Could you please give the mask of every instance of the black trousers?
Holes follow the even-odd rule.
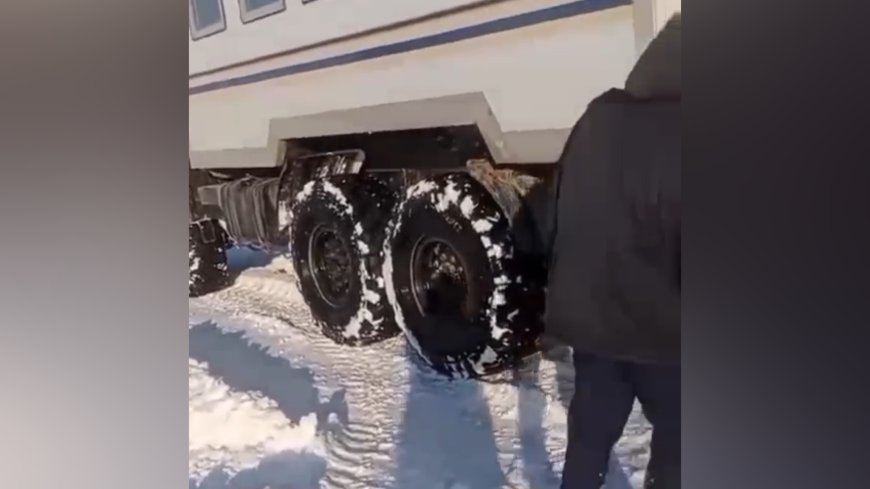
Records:
[[[635,397],[639,400],[647,419],[653,427],[650,455],[644,489],[678,489],[680,485],[680,437],[681,417],[680,366],[644,365],[612,360],[583,353],[574,353],[575,391],[569,410],[568,427],[568,445],[561,489],[600,489],[605,482],[611,450],[620,437],[632,409]]]

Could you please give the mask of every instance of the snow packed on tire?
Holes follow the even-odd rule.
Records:
[[[533,295],[539,293],[535,285],[524,279],[523,267],[516,259],[509,223],[486,190],[467,174],[452,174],[418,182],[407,189],[404,200],[400,203],[389,224],[384,246],[384,274],[388,301],[392,307],[396,323],[403,331],[411,344],[428,365],[453,377],[474,377],[504,368],[514,361],[535,341],[541,330],[540,311],[535,308],[520,308],[518,299],[525,294]],[[493,273],[493,288],[481,317],[487,317],[490,339],[480,351],[468,353],[466,358],[447,358],[443,365],[435,365],[408,326],[394,286],[395,267],[392,242],[404,224],[403,220],[406,209],[421,199],[443,214],[448,208],[458,209],[478,235]]]
[[[383,185],[374,179],[356,175],[343,175],[308,181],[295,197],[289,209],[288,219],[292,235],[297,216],[314,199],[318,199],[334,212],[352,223],[350,240],[357,256],[357,277],[360,283],[360,296],[358,309],[346,323],[338,325],[328,323],[321,318],[314,317],[327,336],[339,343],[358,345],[367,344],[394,336],[399,332],[394,323],[391,310],[384,300],[386,294],[380,271],[380,254],[376,252],[373,261],[372,250],[380,247],[379,243],[371,242],[382,240],[382,230],[364,228],[362,224],[371,213],[386,213],[381,220],[385,222],[391,207],[391,199]],[[294,259],[294,247],[291,239],[289,254]],[[305,296],[301,282],[296,283]]]

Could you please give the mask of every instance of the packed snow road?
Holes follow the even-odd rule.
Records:
[[[290,262],[280,259],[269,262],[259,253],[233,251],[230,267],[242,271],[231,288],[189,301],[189,476],[191,489],[233,488],[238,489],[437,489],[558,488],[566,443],[566,410],[572,394],[573,373],[567,348],[553,347],[531,359],[519,370],[479,381],[449,381],[423,367],[401,337],[366,347],[342,347],[321,336],[296,288]],[[608,489],[640,488],[649,454],[650,429],[637,405],[612,460]]]

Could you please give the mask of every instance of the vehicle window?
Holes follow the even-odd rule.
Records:
[[[191,36],[195,40],[223,31],[226,26],[222,0],[189,0],[189,17]]]
[[[242,22],[248,22],[262,18],[285,10],[285,0],[239,0]]]

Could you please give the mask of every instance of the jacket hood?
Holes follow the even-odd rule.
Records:
[[[666,24],[643,52],[626,80],[625,90],[633,96],[640,99],[681,99],[681,13],[676,13]]]

